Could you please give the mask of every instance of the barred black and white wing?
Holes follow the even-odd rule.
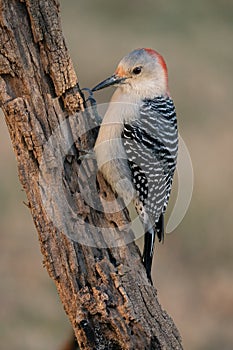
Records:
[[[144,100],[140,108],[140,118],[134,121],[129,124],[125,124],[122,134],[123,143],[132,175],[132,179],[137,195],[136,204],[136,208],[145,226],[146,231],[144,252],[144,263],[147,270],[150,270],[152,261],[155,233],[157,233],[159,240],[163,240],[163,215],[166,210],[170,194],[173,177],[176,165],[178,143],[177,124],[175,108],[172,99],[168,97],[161,96],[151,100]]]

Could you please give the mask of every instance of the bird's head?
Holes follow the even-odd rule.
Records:
[[[160,95],[168,95],[168,83],[167,66],[162,56],[157,52],[151,49],[144,48],[142,49],[136,49],[124,57],[120,62],[114,74],[94,87],[91,91],[96,91],[104,88],[113,85],[121,89],[125,93],[131,93],[136,94],[142,98],[153,98]]]

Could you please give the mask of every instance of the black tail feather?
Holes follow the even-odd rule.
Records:
[[[152,281],[151,276],[151,269],[153,257],[154,242],[155,236],[155,232],[153,228],[151,228],[150,231],[146,232],[144,238],[144,244],[143,259],[143,263],[145,267],[147,275],[149,280]]]
[[[158,236],[159,242],[164,242],[164,214],[162,213],[159,218],[158,222],[156,224],[156,232]]]
[[[154,247],[155,238],[156,234],[157,234],[159,241],[164,241],[164,216],[162,213],[157,223],[156,224],[155,228],[151,228],[150,230],[145,233],[144,242],[143,259],[143,263],[145,267],[148,278],[152,283],[151,274],[151,270],[153,257]]]

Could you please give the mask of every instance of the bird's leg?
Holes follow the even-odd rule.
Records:
[[[82,91],[87,92],[89,94],[87,98],[85,100],[86,104],[89,101],[92,114],[91,112],[91,117],[96,120],[96,121],[99,126],[102,120],[102,119],[99,115],[97,109],[97,104],[95,98],[93,96],[93,91],[89,88],[85,87],[87,88],[83,88]]]
[[[97,127],[99,126],[101,122],[101,118],[98,113],[97,108],[97,104],[95,99],[93,96],[93,91],[89,88],[86,87],[81,90],[83,92],[87,92],[88,96],[84,96],[85,98],[85,104],[89,103],[90,105],[90,107],[86,106],[84,113],[88,114],[87,115],[87,117],[91,117],[95,122]],[[79,156],[79,160],[90,159],[96,158],[95,157],[95,153],[93,149],[81,149],[83,148],[79,149],[80,154]]]
[[[91,105],[96,105],[96,101],[93,96],[93,92],[90,88],[84,87],[86,88],[82,88],[81,90],[83,93],[83,91],[88,93],[89,94],[87,98],[85,100],[86,102],[90,102]]]

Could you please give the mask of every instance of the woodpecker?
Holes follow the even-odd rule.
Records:
[[[114,74],[94,87],[91,91],[96,91],[114,85],[116,89],[112,97],[101,124],[94,149],[98,167],[106,180],[118,196],[122,198],[126,206],[132,203],[144,227],[145,236],[144,240],[143,261],[148,277],[151,281],[151,269],[156,233],[160,242],[164,240],[164,214],[166,210],[170,194],[177,159],[178,145],[178,137],[176,113],[173,101],[170,96],[168,85],[168,76],[166,62],[156,50],[145,48],[133,50],[121,60]]]

